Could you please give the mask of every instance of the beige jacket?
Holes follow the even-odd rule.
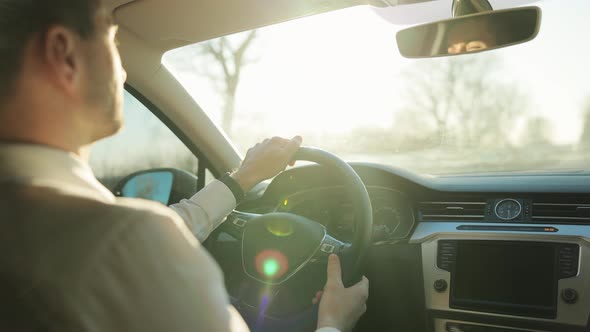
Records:
[[[70,153],[38,146],[0,144],[0,331],[248,331],[247,327],[238,312],[230,305],[220,269],[193,234],[203,240],[235,206],[235,200],[227,187],[217,180],[195,196],[172,207],[176,211],[157,203],[142,200],[116,198],[95,179],[88,165]]]

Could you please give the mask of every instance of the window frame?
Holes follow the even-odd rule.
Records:
[[[212,175],[216,178],[220,176],[219,172],[212,166],[209,160],[201,151],[175,123],[167,117],[163,111],[135,88],[129,84],[125,82],[124,89],[141,103],[167,127],[189,150],[198,159],[197,180],[197,190],[200,190],[204,188],[206,184],[206,171],[209,170]]]

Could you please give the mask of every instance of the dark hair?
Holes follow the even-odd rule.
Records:
[[[94,33],[94,22],[97,11],[100,5],[100,0],[0,0],[0,102],[3,102],[6,97],[12,94],[15,81],[21,70],[23,51],[29,39],[36,33],[42,33],[52,25],[62,25],[75,31],[83,38],[87,38]]]

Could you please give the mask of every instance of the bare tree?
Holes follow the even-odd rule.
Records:
[[[180,52],[175,52],[170,55],[173,59],[176,68],[180,73],[195,72],[195,74],[206,76],[222,96],[224,105],[221,122],[221,126],[227,133],[231,135],[236,107],[236,96],[243,70],[248,65],[256,61],[247,54],[258,35],[257,30],[253,30],[248,33],[214,39],[207,42],[201,43],[186,47]],[[196,61],[205,57],[209,61],[202,62]]]
[[[246,53],[254,40],[257,36],[257,31],[252,29],[242,40],[232,42],[226,37],[222,37],[208,42],[203,45],[203,51],[212,57],[221,68],[223,74],[221,78],[211,75],[208,76],[213,80],[221,80],[223,88],[222,89],[225,99],[225,103],[222,121],[222,127],[229,135],[232,132],[235,113],[235,100],[238,86],[241,77],[242,69],[253,61],[246,57]]]
[[[546,118],[539,116],[535,116],[527,120],[526,124],[522,133],[521,141],[526,145],[547,145],[551,144],[551,139],[553,132],[553,128],[551,122]]]
[[[497,79],[496,74],[499,66],[496,57],[458,57],[441,59],[437,61],[419,62],[404,73],[408,83],[405,110],[414,114],[414,118],[421,119],[434,126],[437,136],[438,144],[448,144],[452,142],[464,146],[479,146],[493,144],[507,144],[509,134],[515,127],[514,117],[526,109],[526,99],[517,88]],[[423,131],[427,126],[423,124],[419,130]]]

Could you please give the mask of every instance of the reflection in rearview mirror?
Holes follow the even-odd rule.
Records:
[[[539,7],[524,7],[513,9],[486,12],[417,26],[402,30],[397,33],[397,43],[401,54],[408,58],[416,58],[446,56],[485,51],[522,43],[534,39],[539,31],[541,12]]]

